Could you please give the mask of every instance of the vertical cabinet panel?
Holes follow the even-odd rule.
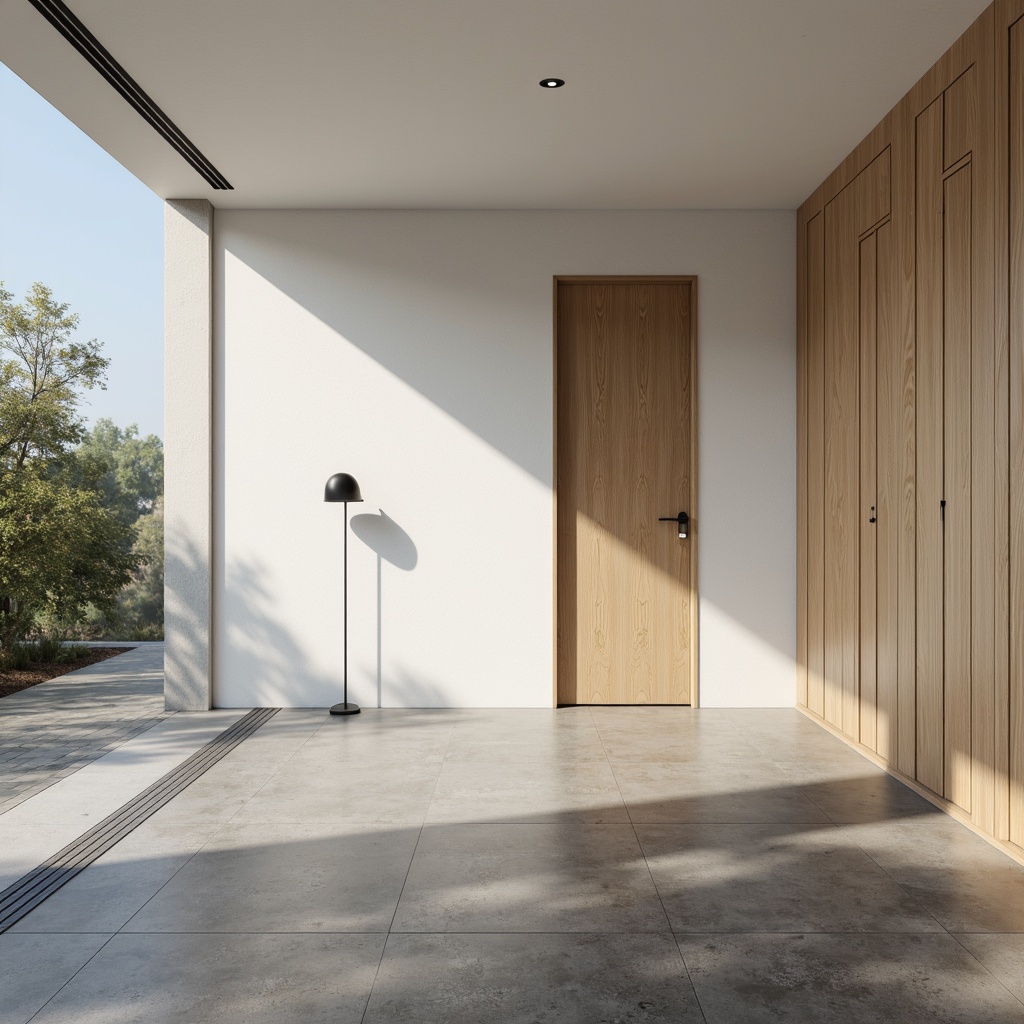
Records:
[[[996,0],[802,207],[801,310],[801,501],[806,497],[804,529],[807,707],[900,772],[928,788],[993,838],[1024,844],[1024,0]],[[812,683],[812,663],[824,668],[820,686]]]
[[[855,740],[857,736],[855,705],[859,565],[858,552],[859,461],[858,444],[858,250],[854,216],[853,192],[849,188],[825,210],[825,483],[825,719]]]
[[[917,174],[916,195],[917,425],[917,501],[917,779],[939,794],[944,788],[943,745],[944,702],[943,685],[943,604],[944,570],[941,504],[943,497],[943,180],[943,105],[941,96],[916,117]]]
[[[899,624],[899,552],[901,497],[902,382],[904,377],[902,339],[897,331],[895,273],[892,223],[887,223],[876,232],[876,408],[875,479],[877,499],[875,535],[876,597],[876,672],[875,751],[890,764],[896,764],[898,736]]]
[[[824,294],[824,218],[820,212],[806,226],[806,348],[808,390],[807,471],[808,490],[807,507],[807,583],[808,709],[820,716],[824,715],[825,648],[824,643],[825,567],[825,522],[824,499],[825,489]]]
[[[966,810],[971,810],[971,616],[971,376],[971,167],[969,163],[943,182],[944,222],[943,245],[943,309],[944,359],[943,382],[943,499],[945,503],[943,522],[944,560],[943,599],[944,763],[942,794]]]
[[[877,274],[877,232],[860,240],[859,265],[860,309],[859,313],[860,463],[859,527],[860,561],[859,663],[860,667],[860,741],[873,750],[877,749],[877,489],[876,472],[877,418],[876,413],[877,377],[876,373],[878,305]]]
[[[1009,259],[1007,288],[1009,343],[1010,420],[1009,482],[1010,488],[1010,652],[1009,839],[1024,848],[1024,21],[1018,21],[1009,28],[1007,44],[1008,126],[1008,209]]]

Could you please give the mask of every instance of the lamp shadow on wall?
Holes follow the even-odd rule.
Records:
[[[381,708],[383,697],[383,566],[384,561],[403,571],[412,571],[418,563],[418,552],[415,544],[407,532],[381,509],[378,514],[360,514],[351,518],[350,523],[353,534],[375,553],[377,562],[376,569],[376,660],[377,706]]]
[[[253,222],[226,228],[223,256],[255,275],[336,333],[339,345],[350,344],[550,490],[557,487],[552,475],[553,393],[537,383],[551,377],[551,351],[536,344],[536,303],[551,303],[550,278],[543,276],[543,290],[510,282],[502,261],[486,258],[494,244],[492,224],[469,227],[470,244],[457,245],[445,221],[423,218],[410,237],[407,218],[355,220],[342,242],[331,224],[318,217],[270,211],[252,215]],[[721,524],[713,524],[715,551],[729,551],[738,569],[734,581],[719,580],[714,588],[706,571],[698,577],[699,598],[736,623],[740,630],[794,664],[794,629],[770,579],[759,592],[739,570],[748,554],[763,546],[757,520],[743,535],[720,541]],[[788,485],[767,472],[755,482],[760,489],[758,508],[785,506]],[[769,444],[760,435],[731,438],[719,458],[728,462],[735,452]],[[750,478],[732,482],[742,508],[749,506]],[[644,554],[637,539],[619,531],[618,540]],[[539,328],[550,338],[550,312]],[[764,463],[770,466],[775,453],[768,449]],[[697,525],[700,510],[689,510]],[[675,507],[656,514],[676,514]]]

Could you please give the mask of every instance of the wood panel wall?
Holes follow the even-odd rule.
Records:
[[[798,705],[1011,852],[1024,855],[1024,0],[997,0],[800,208],[798,219]]]

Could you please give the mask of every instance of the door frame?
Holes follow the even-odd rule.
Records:
[[[691,398],[690,433],[690,449],[689,538],[692,544],[690,556],[690,652],[691,708],[699,708],[699,623],[698,546],[700,523],[698,500],[698,383],[697,322],[698,312],[696,275],[554,275],[552,283],[553,342],[552,347],[553,369],[553,469],[552,494],[553,536],[553,580],[552,707],[558,707],[558,549],[559,543],[558,520],[558,401],[559,397],[558,292],[559,284],[671,283],[688,284],[690,288],[690,305],[689,328]]]

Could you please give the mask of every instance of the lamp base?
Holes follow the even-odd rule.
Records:
[[[330,708],[330,715],[351,715],[360,713],[361,708],[353,703],[338,703]]]

